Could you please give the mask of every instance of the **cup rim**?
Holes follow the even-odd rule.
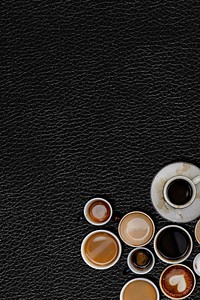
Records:
[[[196,187],[194,183],[191,178],[188,177],[184,175],[177,175],[170,177],[164,185],[163,190],[163,195],[164,199],[170,206],[175,208],[178,209],[183,209],[191,205],[194,201],[196,197]],[[177,205],[171,202],[167,194],[167,189],[170,183],[177,179],[182,179],[186,181],[191,185],[193,192],[193,194],[190,200],[185,204],[181,205]]]
[[[120,221],[120,222],[118,226],[118,232],[121,239],[124,243],[131,247],[137,247],[141,247],[146,245],[150,243],[153,238],[153,237],[155,233],[155,226],[154,222],[151,217],[147,214],[141,211],[132,211],[130,212],[123,216],[123,217]],[[121,233],[120,228],[123,221],[128,215],[134,214],[137,213],[138,213],[146,216],[150,221],[152,225],[152,234],[149,240],[146,242],[139,245],[135,245],[135,246],[134,245],[127,242],[126,242]]]
[[[129,268],[133,273],[138,274],[140,275],[149,273],[153,268],[155,264],[155,257],[152,251],[149,249],[145,247],[137,247],[130,251],[130,253],[128,255],[127,260],[127,264]],[[146,271],[138,270],[131,265],[130,262],[130,258],[133,253],[138,250],[140,250],[141,249],[148,251],[151,255],[152,259],[152,262],[148,269]]]
[[[155,252],[159,259],[160,258],[163,262],[174,265],[175,264],[179,264],[187,259],[190,255],[192,251],[193,245],[193,241],[191,236],[189,232],[184,228],[178,225],[172,224],[171,225],[167,225],[161,228],[156,234],[154,238],[154,244],[153,242],[154,250]],[[190,247],[187,253],[184,257],[180,258],[181,259],[173,260],[167,259],[162,256],[157,249],[157,245],[156,244],[158,237],[162,231],[163,231],[168,228],[172,228],[170,227],[175,227],[181,229],[179,230],[183,230],[188,236],[190,241]]]
[[[157,297],[156,300],[159,300],[160,298],[160,294],[158,289],[156,285],[150,280],[146,278],[140,277],[136,278],[135,278],[128,281],[122,288],[120,294],[120,300],[123,300],[123,295],[124,291],[129,284],[135,281],[144,281],[150,283],[154,288],[156,292]]]
[[[199,224],[200,226],[200,219],[199,219],[196,224],[195,227],[195,228],[194,232],[196,240],[198,243],[199,245],[200,243],[200,239],[197,238],[197,228]]]
[[[113,212],[113,210],[111,204],[105,199],[100,197],[96,197],[94,198],[93,198],[87,201],[84,207],[84,215],[86,220],[91,224],[97,226],[101,226],[107,224],[110,220],[112,216]],[[106,202],[105,203],[109,206],[110,210],[110,215],[108,219],[106,221],[102,222],[97,222],[93,221],[88,217],[87,213],[89,206],[94,202],[99,200],[100,201]]]
[[[86,235],[82,241],[81,246],[81,254],[82,258],[86,264],[94,269],[97,269],[102,270],[110,268],[115,265],[118,261],[121,255],[122,251],[122,247],[120,241],[116,235],[110,231],[101,229],[99,230],[97,230],[93,231]],[[100,233],[101,232],[106,233],[112,235],[116,241],[118,245],[118,252],[117,256],[114,261],[110,264],[105,266],[100,266],[96,265],[87,259],[87,258],[84,252],[84,247],[86,242],[89,237],[96,233]]]
[[[200,254],[199,252],[194,258],[193,261],[193,268],[195,273],[199,276],[200,276],[200,272],[197,272],[196,268],[195,267],[195,262],[198,256],[199,258]]]
[[[160,276],[159,283],[160,288],[164,295],[173,300],[181,300],[186,298],[190,295],[191,295],[195,288],[196,284],[196,278],[194,273],[191,268],[190,268],[187,266],[183,264],[174,264],[172,265],[171,265],[165,268],[162,272]],[[187,268],[191,273],[193,277],[194,281],[194,282],[193,286],[191,290],[186,296],[179,298],[175,298],[170,296],[166,293],[162,287],[161,281],[162,279],[162,277],[165,271],[170,268],[175,267],[175,266],[179,266]]]

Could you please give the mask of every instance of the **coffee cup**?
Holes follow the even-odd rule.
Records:
[[[137,279],[133,279],[126,283],[122,289],[120,295],[120,300],[133,300],[131,299],[138,300],[142,300],[146,299],[151,300],[159,300],[160,298],[159,292],[158,289],[154,283],[148,279],[144,278],[135,278]],[[134,299],[133,297],[134,294]]]
[[[176,225],[168,225],[159,230],[156,235],[154,239],[154,248],[155,252],[159,258],[163,261],[167,263],[174,264],[180,263],[187,259],[191,253],[193,246],[193,242],[191,237],[187,230],[186,231],[183,227]]]
[[[154,266],[155,262],[155,259],[153,253],[148,249],[144,247],[137,247],[130,252],[127,258],[127,264],[129,268],[133,273],[138,274],[146,274],[150,272]]]
[[[200,253],[196,255],[193,261],[193,268],[195,272],[199,277],[200,275]]]
[[[125,215],[121,220],[118,227],[118,231],[120,236],[124,243],[125,243],[130,246],[135,247],[144,246],[150,242],[153,237],[155,230],[155,226],[153,220],[146,214],[140,211],[134,211]]]
[[[198,243],[200,244],[200,221],[199,219],[195,226],[195,237]]]
[[[163,191],[164,200],[172,207],[182,209],[187,207],[193,203],[196,197],[197,191],[196,185],[200,183],[200,175],[196,176],[195,178],[191,179],[186,176],[181,175],[177,175],[177,176],[172,177],[165,183]]]
[[[87,202],[84,208],[84,215],[87,221],[93,225],[95,225],[99,226],[104,225],[110,221],[113,212],[111,204],[106,200],[102,198],[93,198]]]
[[[121,255],[122,249],[121,244],[119,240],[116,235],[109,231],[105,230],[97,230],[88,234],[83,240],[81,246],[81,254],[83,259],[87,265],[95,269],[107,269],[115,265],[119,259]]]
[[[196,279],[194,274],[190,268],[184,265],[178,264],[174,265],[172,265],[166,268],[162,273],[160,277],[160,282],[159,280],[160,287],[164,295],[171,299],[175,300],[179,300],[187,298],[193,291],[195,287],[196,283]]]

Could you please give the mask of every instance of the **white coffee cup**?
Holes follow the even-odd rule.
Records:
[[[200,253],[196,255],[193,261],[193,268],[195,272],[199,277],[200,275]]]
[[[184,175],[178,175],[172,177],[165,183],[163,191],[163,195],[166,202],[172,207],[176,208],[180,208],[182,209],[187,207],[193,203],[196,197],[197,191],[196,185],[200,183],[200,175],[199,175],[192,179]],[[187,182],[190,186],[192,191],[190,199],[185,203],[180,205],[178,205],[172,202],[169,196],[168,191],[169,187],[172,183],[176,181],[177,180],[183,180]]]
[[[129,284],[130,284],[137,281],[141,281],[149,283],[154,289],[154,290],[156,294],[156,300],[159,300],[160,298],[159,292],[157,287],[156,286],[151,280],[144,278],[137,278],[133,279],[127,282],[123,287],[120,294],[120,300],[124,300],[124,293]],[[146,295],[146,299],[142,299],[140,300],[145,300],[149,299],[149,300],[151,299],[147,298],[148,296]]]
[[[127,263],[129,268],[133,273],[138,274],[140,275],[149,273],[153,268],[155,264],[155,258],[153,254],[148,248],[144,247],[138,247],[134,249],[129,253],[129,254],[127,258]],[[151,260],[149,264],[145,267],[144,268],[140,268],[133,265],[132,258],[135,252],[139,251],[137,250],[143,250],[148,252],[151,258]]]
[[[120,242],[117,236],[111,232],[106,230],[95,230],[88,234],[83,240],[81,246],[81,255],[85,263],[89,266],[95,269],[101,269],[101,270],[110,268],[115,265],[118,261],[121,255],[122,251],[122,247]],[[112,237],[113,237],[116,242],[118,247],[118,251],[117,255],[114,260],[110,263],[105,265],[100,265],[96,264],[90,260],[87,256],[85,251],[85,247],[86,243],[91,236],[96,234],[100,234],[103,233],[110,235]]]
[[[94,198],[90,200],[85,204],[84,211],[84,215],[86,219],[89,223],[93,225],[100,226],[104,225],[109,222],[112,216],[113,212],[111,204],[106,200],[102,198]],[[96,222],[94,219],[93,221],[89,213],[90,206],[94,203],[99,201],[103,203],[109,207],[110,211],[110,213],[108,217],[105,221],[101,222]]]
[[[188,258],[192,251],[193,245],[193,241],[188,231],[182,227],[177,225],[167,225],[159,230],[155,236],[154,241],[154,249],[156,254],[163,262],[171,264],[178,264],[184,261]],[[159,249],[158,242],[158,240],[162,233],[167,229],[172,229],[173,231],[173,227],[175,230],[176,228],[184,233],[188,240],[188,248],[185,254],[179,258],[175,259],[171,258],[167,258],[163,255]]]

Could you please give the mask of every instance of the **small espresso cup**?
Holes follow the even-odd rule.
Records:
[[[188,258],[191,253],[193,246],[193,242],[191,237],[187,230],[180,226],[176,225],[169,225],[160,229],[157,233],[154,239],[154,249],[157,256],[163,261],[170,264],[177,264],[182,262]]]
[[[192,204],[196,197],[197,191],[196,185],[200,183],[200,175],[196,176],[195,178],[191,179],[186,176],[181,175],[177,175],[177,176],[172,177],[165,183],[163,191],[164,200],[172,207],[174,208],[178,208],[182,209],[187,207]]]
[[[119,240],[116,235],[109,231],[105,230],[97,230],[88,234],[83,240],[81,246],[81,255],[85,263],[89,266],[95,269],[107,269],[115,265],[119,259],[121,255],[122,249],[121,244]]]
[[[159,300],[160,298],[159,292],[157,287],[156,286],[153,282],[146,278],[141,278],[136,278],[129,281],[124,285],[121,291],[120,296],[120,300],[130,300],[135,299],[146,300]],[[134,294],[134,298],[133,297]]]
[[[155,262],[155,259],[153,254],[150,250],[145,247],[137,247],[130,252],[127,258],[127,263],[129,268],[133,273],[138,274],[146,274],[150,272],[154,266]]]
[[[93,225],[99,226],[104,225],[110,221],[113,212],[111,204],[106,200],[102,198],[93,198],[87,202],[84,208],[84,215],[87,221]]]

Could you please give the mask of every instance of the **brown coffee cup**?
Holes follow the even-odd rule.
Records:
[[[177,265],[172,265],[166,268],[162,273],[160,277],[160,287],[164,295],[171,299],[175,300],[179,299],[179,300],[187,298],[193,291],[195,287],[196,283],[196,279],[194,274],[191,269],[184,265],[180,264],[175,264]]]
[[[143,212],[139,211],[134,211],[125,215],[121,220],[118,227],[118,231],[120,236],[124,243],[125,243],[130,246],[135,247],[144,246],[150,242],[153,237],[155,230],[155,226],[153,221],[148,215]]]
[[[97,230],[90,233],[86,236],[82,242],[81,247],[81,253],[82,257],[86,264],[95,269],[107,269],[115,265],[119,259],[121,255],[122,249],[121,244],[119,240],[116,235],[109,231],[105,230]]]

